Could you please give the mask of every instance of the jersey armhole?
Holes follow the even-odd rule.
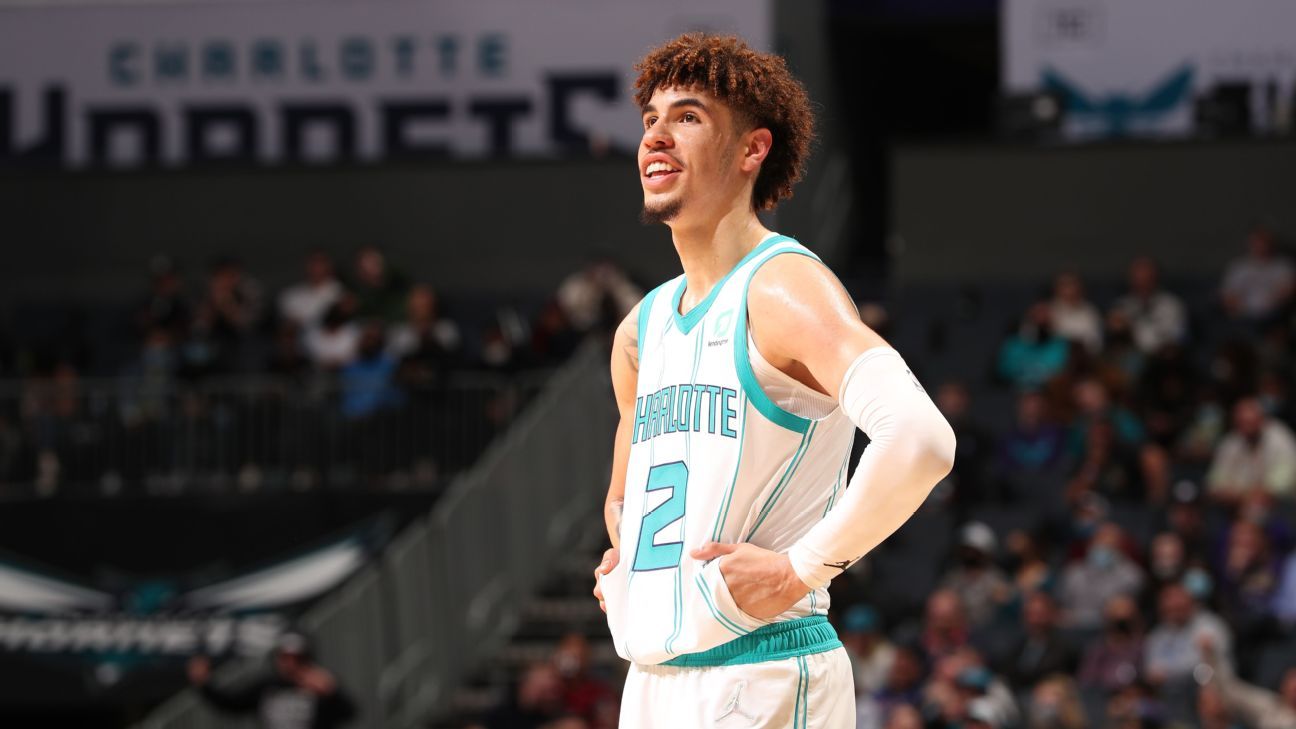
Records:
[[[750,284],[760,267],[777,256],[785,254],[803,255],[821,262],[818,256],[798,244],[794,247],[779,248],[754,264],[745,279],[734,334],[734,348],[735,366],[741,385],[749,400],[764,417],[777,425],[801,434],[806,432],[813,421],[785,410],[774,402],[759,384],[751,364],[747,341],[748,337],[748,321],[747,300]]]

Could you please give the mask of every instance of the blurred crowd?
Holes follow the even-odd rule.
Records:
[[[548,297],[464,300],[458,317],[432,284],[408,275],[376,246],[359,247],[344,272],[331,254],[318,250],[305,256],[300,279],[273,293],[236,259],[213,261],[199,287],[190,285],[176,261],[162,255],[150,263],[147,288],[130,310],[116,357],[93,351],[94,336],[71,336],[52,341],[27,341],[0,335],[0,493],[51,495],[72,484],[94,493],[112,494],[142,483],[151,492],[185,489],[195,481],[253,489],[270,479],[306,487],[328,477],[340,482],[360,476],[423,484],[468,463],[538,387],[540,378],[516,378],[517,374],[547,371],[570,355],[588,333],[614,326],[642,293],[615,264],[599,260],[569,275]]]
[[[1066,271],[1027,310],[997,350],[989,384],[974,376],[940,384],[935,397],[959,436],[955,468],[911,526],[845,579],[833,612],[856,671],[858,729],[968,728],[1077,729],[1084,727],[1296,728],[1296,436],[1296,401],[1292,400],[1295,270],[1269,230],[1257,227],[1247,236],[1245,252],[1227,266],[1212,302],[1187,302],[1163,283],[1156,262],[1143,256],[1131,260],[1124,292],[1104,303],[1090,299],[1081,276]],[[921,612],[888,598],[882,562],[901,560],[914,570],[923,554],[940,565]],[[1015,416],[1005,428],[986,425],[977,399],[1007,389],[1016,401]],[[929,529],[943,517],[957,527],[951,545],[936,550],[915,548],[915,540],[940,541]],[[1191,311],[1205,309],[1214,323],[1195,321]]]

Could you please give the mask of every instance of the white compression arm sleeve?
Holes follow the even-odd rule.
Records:
[[[897,530],[921,505],[937,482],[950,472],[954,458],[955,440],[952,428],[914,377],[897,351],[889,347],[875,347],[864,352],[853,362],[842,381],[838,401],[843,411],[871,440],[860,459],[844,495],[823,520],[810,529],[788,552],[792,567],[803,582],[813,588],[823,586]]]

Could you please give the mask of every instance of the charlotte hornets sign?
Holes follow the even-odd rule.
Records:
[[[523,0],[399,0],[377,4],[299,0],[279,3],[146,4],[82,7],[25,7],[0,9],[0,165],[130,168],[224,163],[321,164],[452,156],[549,155],[570,151],[592,152],[635,144],[638,113],[630,101],[629,61],[663,39],[690,28],[736,31],[758,46],[768,46],[768,4],[728,0],[675,0],[647,5],[626,0],[594,3],[570,0],[539,5]]]

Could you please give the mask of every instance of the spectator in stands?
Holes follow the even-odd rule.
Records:
[[[1227,505],[1236,505],[1249,489],[1261,489],[1281,498],[1296,494],[1296,437],[1286,425],[1266,415],[1259,401],[1252,396],[1236,402],[1233,411],[1233,430],[1219,443],[1207,478],[1211,499]]]
[[[1051,566],[1045,556],[1045,551],[1039,538],[1024,530],[1018,529],[1010,532],[1005,539],[1005,550],[1006,554],[1005,567],[1010,573],[1014,589],[1018,595],[1027,595],[1039,591],[1052,591],[1056,577]]]
[[[1209,462],[1218,443],[1227,429],[1227,412],[1221,402],[1215,387],[1209,383],[1199,383],[1196,388],[1194,399],[1190,412],[1182,426],[1175,447],[1175,454],[1178,460],[1188,463],[1197,464]]]
[[[1135,501],[1143,499],[1142,486],[1138,479],[1136,463],[1132,452],[1116,441],[1115,429],[1109,421],[1102,420],[1089,426],[1086,437],[1079,440],[1085,445],[1078,467],[1066,487],[1066,499],[1073,504],[1088,494],[1099,494],[1108,499]]]
[[[307,355],[316,368],[325,371],[338,371],[353,361],[357,353],[360,340],[360,327],[354,323],[344,304],[339,301],[328,309],[320,326],[305,333],[305,349]]]
[[[554,366],[559,364],[575,351],[583,337],[582,333],[573,328],[562,305],[555,299],[546,303],[533,325],[530,346],[532,363],[543,366]]]
[[[914,706],[904,704],[895,707],[887,716],[884,729],[924,729],[925,725],[922,715]],[[856,729],[866,729],[861,724]]]
[[[352,700],[331,672],[313,660],[305,637],[298,633],[289,632],[280,637],[272,654],[273,673],[235,690],[213,686],[210,680],[210,661],[204,656],[195,657],[188,663],[188,678],[198,689],[207,702],[220,711],[233,714],[256,715],[264,729],[328,729],[346,724],[357,713]]]
[[[358,250],[355,257],[353,290],[355,297],[354,315],[360,319],[375,319],[390,322],[398,320],[404,310],[409,285],[406,277],[391,267],[384,253],[377,246],[365,245]]]
[[[967,645],[969,641],[969,628],[965,610],[958,592],[948,589],[938,589],[929,596],[926,605],[925,620],[921,639],[922,647],[928,660],[936,660]]]
[[[1075,381],[1072,395],[1076,408],[1076,419],[1072,424],[1070,436],[1070,449],[1076,457],[1085,452],[1087,439],[1092,428],[1101,423],[1109,424],[1118,445],[1127,449],[1140,445],[1146,437],[1146,430],[1137,415],[1115,399],[1107,384],[1096,377],[1087,377]]]
[[[210,348],[210,354],[202,370],[225,373],[250,369],[250,338],[262,320],[264,304],[262,286],[245,273],[241,263],[230,257],[218,261],[211,267],[206,295],[197,309],[193,326],[194,334]]]
[[[1179,436],[1181,430],[1191,417],[1193,406],[1193,396],[1199,389],[1199,378],[1188,350],[1176,344],[1168,344],[1149,356],[1137,386],[1136,401],[1151,440],[1164,446],[1172,445]]]
[[[1055,278],[1052,298],[1049,303],[1050,319],[1054,331],[1062,337],[1085,348],[1091,354],[1099,352],[1102,348],[1102,320],[1096,307],[1085,298],[1083,283],[1078,274],[1071,272],[1063,272]]]
[[[1117,525],[1108,521],[1098,527],[1089,543],[1083,559],[1072,563],[1063,570],[1059,600],[1064,607],[1063,624],[1070,628],[1082,630],[1096,630],[1103,625],[1103,610],[1110,599],[1122,595],[1136,595],[1144,582],[1144,576],[1140,567],[1126,556],[1122,550],[1123,534]]]
[[[342,299],[346,291],[336,276],[332,257],[321,249],[308,254],[304,264],[305,279],[282,290],[278,300],[279,314],[282,320],[291,321],[300,331],[307,332],[319,326],[328,310]]]
[[[1291,381],[1288,368],[1283,370],[1275,369],[1268,369],[1262,372],[1259,383],[1257,397],[1266,414],[1285,423],[1290,427],[1296,426],[1296,403],[1291,396]]]
[[[904,706],[916,707],[922,701],[923,661],[916,649],[902,645],[896,648],[895,656],[883,686],[873,693],[857,692],[857,726],[861,729],[874,729],[882,725],[883,719]]]
[[[1000,672],[1014,688],[1020,691],[1028,688],[1042,677],[1056,673],[1072,674],[1076,669],[1079,658],[1076,646],[1060,631],[1057,604],[1047,593],[1037,592],[1026,596],[1022,617],[1022,633],[1003,657]]]
[[[462,338],[459,327],[452,319],[442,316],[436,291],[430,285],[420,284],[412,287],[407,297],[405,319],[389,328],[388,351],[402,363],[406,373],[420,381],[426,382],[436,378],[459,363],[462,355]]]
[[[1135,342],[1132,324],[1124,312],[1117,310],[1110,310],[1105,317],[1104,348],[1099,360],[1103,366],[1119,373],[1123,381],[1128,382],[1137,381],[1143,369],[1147,355]]]
[[[962,382],[950,381],[941,385],[937,392],[936,403],[955,432],[957,443],[954,468],[944,482],[952,487],[952,498],[959,518],[964,517],[973,505],[984,501],[986,475],[993,447],[992,435],[974,419],[967,387]]]
[[[1150,544],[1148,557],[1149,579],[1144,593],[1150,597],[1144,604],[1149,614],[1154,611],[1156,600],[1165,586],[1181,582],[1189,566],[1188,554],[1183,538],[1173,531],[1165,531],[1155,535]]]
[[[1086,714],[1074,681],[1068,675],[1054,674],[1040,674],[1046,677],[1038,683],[1030,693],[1026,729],[1088,729],[1091,725]]]
[[[1016,411],[1016,422],[1006,436],[1001,440],[998,451],[998,470],[1005,474],[1036,473],[1049,470],[1060,463],[1064,450],[1065,439],[1063,429],[1048,418],[1047,407],[1044,397],[1038,391],[1026,391],[1019,394]]]
[[[1138,676],[1143,656],[1144,631],[1142,617],[1135,601],[1130,595],[1119,595],[1109,599],[1104,608],[1104,626],[1102,636],[1088,643],[1084,653],[1077,676],[1082,685],[1110,692],[1114,692],[1132,684]]]
[[[994,561],[997,544],[993,530],[982,522],[971,522],[962,527],[957,553],[958,564],[941,580],[941,587],[957,594],[970,626],[974,630],[988,625],[1013,597],[1013,586]]]
[[[569,633],[562,638],[551,659],[562,681],[562,695],[563,711],[565,715],[581,719],[595,729],[614,729],[618,714],[618,697],[606,681],[592,673],[590,666],[590,647],[585,637],[579,633]]]
[[[1142,352],[1149,355],[1168,345],[1182,343],[1187,333],[1187,310],[1180,299],[1160,286],[1158,266],[1149,256],[1138,256],[1130,263],[1128,271],[1128,292],[1116,300],[1111,311],[1118,314],[1128,322],[1133,341]]]
[[[534,663],[524,671],[513,694],[509,700],[489,714],[484,722],[486,729],[539,729],[563,717],[563,684],[558,670],[549,662]]]
[[[1256,729],[1291,729],[1296,726],[1296,667],[1287,668],[1281,677],[1278,693],[1241,681],[1235,674],[1231,666],[1221,659],[1220,653],[1212,639],[1208,636],[1202,638],[1198,646],[1206,664],[1212,668],[1209,686],[1216,691],[1225,711],[1244,726]]]
[[[968,718],[968,712],[974,701],[988,709],[981,720],[993,722],[995,726],[1013,726],[1019,717],[1019,711],[1010,689],[1004,681],[987,668],[981,655],[969,646],[964,646],[937,660],[925,691],[924,699],[930,712],[955,725]]]
[[[1296,276],[1291,261],[1277,252],[1273,232],[1262,226],[1256,226],[1247,236],[1247,254],[1232,261],[1225,272],[1221,288],[1221,299],[1226,312],[1236,319],[1261,324],[1270,322],[1291,302],[1296,281]]]
[[[1220,661],[1231,666],[1231,635],[1228,628],[1220,618],[1200,606],[1189,590],[1182,585],[1171,584],[1162,589],[1159,600],[1159,622],[1149,634],[1145,643],[1143,676],[1154,685],[1162,685],[1169,682],[1182,683],[1190,679],[1192,672],[1204,659],[1200,649],[1203,639],[1208,639],[1221,653]]]
[[[277,325],[266,367],[270,373],[286,377],[299,377],[309,370],[311,362],[306,352],[303,337],[296,326],[287,320]]]
[[[192,321],[191,308],[183,290],[183,280],[173,260],[166,256],[155,256],[150,263],[150,291],[136,312],[136,331],[146,336],[158,330],[164,331],[175,341],[180,341],[187,333]]]
[[[1003,380],[1023,390],[1036,389],[1064,368],[1070,351],[1068,341],[1053,330],[1051,305],[1041,300],[1029,308],[1019,329],[1000,346],[996,372]]]
[[[1229,530],[1223,562],[1215,573],[1218,577],[1217,597],[1221,617],[1232,627],[1239,659],[1251,658],[1247,651],[1267,636],[1270,627],[1272,602],[1279,576],[1279,564],[1270,547],[1269,540],[1262,526],[1242,517],[1236,521]]]
[[[339,374],[339,383],[341,390],[341,412],[346,418],[359,419],[397,407],[404,402],[404,395],[396,385],[395,378],[398,363],[385,349],[385,333],[382,321],[370,321],[362,328],[356,359],[342,368]]]
[[[884,688],[896,658],[897,648],[886,639],[878,612],[866,604],[856,604],[845,610],[841,620],[841,640],[850,659],[854,673],[856,694],[872,695]]]
[[[642,297],[643,293],[617,265],[606,259],[601,259],[570,275],[561,282],[556,295],[557,300],[571,326],[578,332],[583,333],[599,328],[610,330],[623,319]]]

